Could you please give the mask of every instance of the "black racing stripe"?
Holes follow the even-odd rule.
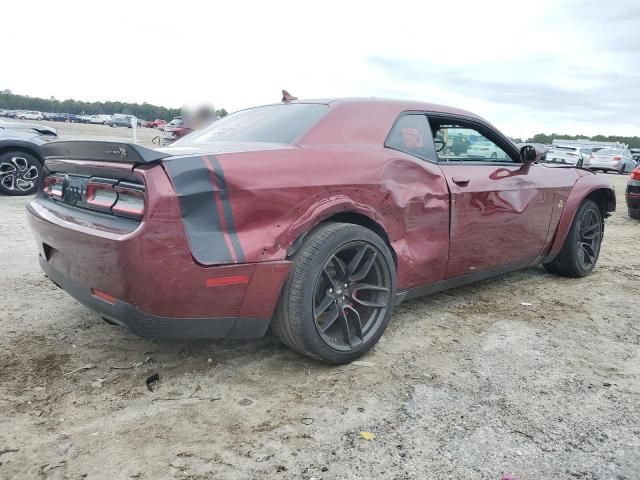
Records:
[[[214,195],[214,190],[209,169],[202,158],[198,156],[164,161],[165,169],[169,174],[178,196],[184,227],[193,257],[200,263],[204,264],[227,263],[233,262],[229,249],[225,241]]]
[[[217,158],[213,155],[209,155],[205,158],[209,159],[213,168],[220,190],[219,194],[222,205],[227,228],[227,232],[230,238],[238,260],[238,262],[245,262],[245,256],[236,231],[230,202],[228,196],[228,190],[223,170]]]

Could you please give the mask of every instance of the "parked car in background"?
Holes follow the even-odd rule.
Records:
[[[134,118],[136,121],[138,126],[141,126],[141,122],[134,117],[136,116],[124,114],[114,114],[111,118],[108,123],[112,127],[125,127],[132,128],[131,122]]]
[[[20,119],[33,120],[42,121],[44,118],[42,112],[36,111],[24,111],[19,114],[18,118]]]
[[[628,209],[628,213],[631,218],[640,220],[640,166],[637,166],[631,173],[626,189],[625,196]]]
[[[4,123],[0,124],[0,193],[11,195],[27,195],[35,192],[42,175],[44,162],[41,147],[46,143],[57,138],[56,130],[42,125],[22,123]]]
[[[152,121],[148,121],[143,124],[144,127],[149,128],[158,128],[158,127],[166,125],[168,123],[166,120],[160,119],[156,119]]]
[[[589,149],[582,147],[567,145],[556,145],[547,151],[544,161],[544,163],[550,164],[571,165],[586,168],[590,168],[594,157],[593,153]]]
[[[375,99],[341,99],[320,101],[293,101],[248,109],[226,116],[158,151],[127,143],[72,141],[50,143],[46,148],[48,175],[28,209],[28,218],[39,249],[39,262],[49,279],[110,322],[126,326],[139,335],[166,338],[258,338],[270,328],[286,344],[301,354],[331,364],[347,363],[369,351],[383,335],[396,305],[404,300],[543,263],[549,272],[572,277],[586,277],[596,266],[604,231],[604,220],[615,208],[615,195],[608,178],[568,165],[554,169],[539,163],[539,152],[529,145],[519,150],[511,141],[482,118],[462,110],[425,103]],[[443,152],[447,138],[484,138],[500,150],[499,160]]]
[[[111,121],[112,117],[111,115],[100,114],[98,115],[91,115],[89,118],[89,123],[94,124],[100,124],[107,125]]]
[[[486,159],[501,160],[505,158],[506,153],[500,149],[494,144],[488,141],[481,141],[483,140],[472,143],[467,149],[466,154],[469,157],[476,157]]]
[[[633,159],[638,163],[640,163],[640,149],[632,148],[634,149],[630,149],[630,153],[631,153]]]
[[[591,169],[595,171],[599,170],[604,172],[613,171],[623,174],[631,172],[635,167],[637,163],[633,158],[630,151],[625,148],[603,148],[594,153],[594,158],[591,163]]]
[[[177,116],[172,119],[172,121],[168,123],[163,126],[164,132],[161,138],[161,145],[168,145],[185,136],[194,130],[188,125],[186,123],[181,116]]]
[[[16,110],[7,110],[4,115],[7,118],[16,119],[18,115],[20,112]]]

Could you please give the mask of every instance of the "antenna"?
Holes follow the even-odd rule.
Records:
[[[280,100],[284,103],[288,103],[295,100],[298,100],[298,98],[293,96],[288,92],[286,90],[282,90],[282,100]]]

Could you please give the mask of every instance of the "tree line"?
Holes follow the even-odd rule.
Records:
[[[145,102],[141,104],[114,101],[100,102],[87,102],[70,99],[58,100],[52,96],[48,99],[15,94],[8,90],[0,91],[0,108],[15,110],[31,110],[43,112],[67,113],[81,115],[107,114],[111,115],[115,113],[132,115],[138,118],[147,120],[162,119],[169,121],[174,117],[181,114],[180,109],[153,105]],[[227,114],[225,109],[214,110],[217,117],[221,117]]]
[[[623,144],[627,144],[630,148],[640,148],[640,136],[619,136],[611,135],[607,136],[603,135],[588,136],[584,135],[571,135],[554,133],[550,134],[539,133],[527,139],[524,142],[519,138],[512,139],[517,143],[530,143],[551,144],[555,140],[588,140],[600,142],[618,142]]]

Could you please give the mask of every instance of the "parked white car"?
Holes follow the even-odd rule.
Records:
[[[89,119],[90,123],[95,124],[101,124],[108,125],[113,117],[110,115],[101,114],[99,115],[91,115]]]
[[[590,168],[594,159],[594,155],[591,150],[583,147],[567,145],[556,145],[547,152],[544,162],[548,164],[571,165],[576,165],[585,168]]]
[[[24,111],[19,114],[18,118],[20,119],[35,120],[42,121],[44,117],[42,113],[43,112],[33,111]]]
[[[507,156],[505,152],[492,142],[484,141],[477,141],[469,146],[467,149],[466,156],[469,157],[477,157],[484,160],[491,159],[500,160],[504,160]]]

